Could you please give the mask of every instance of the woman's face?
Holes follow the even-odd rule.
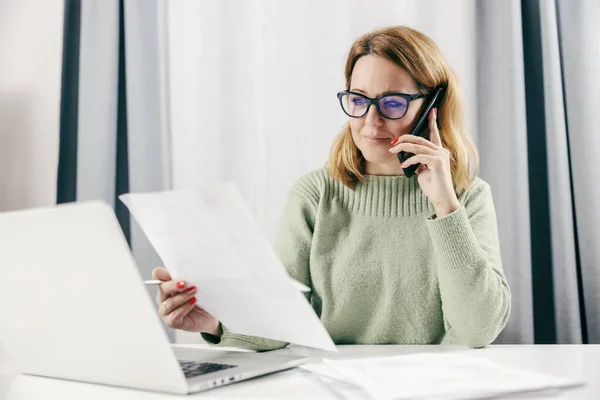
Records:
[[[366,115],[360,118],[348,118],[354,142],[362,153],[366,161],[366,173],[373,175],[399,175],[403,173],[396,155],[389,152],[391,140],[404,134],[408,133],[421,107],[423,100],[419,99],[410,102],[405,116],[398,120],[390,120],[381,116],[374,105],[370,107]],[[394,63],[382,57],[368,55],[360,58],[355,64],[351,78],[350,91],[362,93],[371,98],[377,97],[390,92],[413,94],[419,93],[416,82],[406,71]]]

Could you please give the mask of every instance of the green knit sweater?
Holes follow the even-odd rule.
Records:
[[[490,344],[506,325],[511,309],[511,293],[502,269],[495,210],[489,185],[478,177],[459,198],[462,207],[450,214],[440,218],[435,217],[433,207],[421,191],[416,177],[392,176],[367,176],[367,182],[359,183],[353,191],[330,176],[325,168],[303,175],[289,193],[275,250],[291,276],[312,289],[309,299],[315,311],[336,344],[460,344],[478,348]],[[209,334],[201,334],[207,342],[217,346],[228,346],[258,350],[270,350],[284,347],[289,343],[237,334],[225,328],[220,340]]]

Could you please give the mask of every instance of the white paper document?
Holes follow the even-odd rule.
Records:
[[[194,190],[182,190],[151,193],[126,194],[119,197],[127,207],[146,235],[174,279],[182,279],[197,287],[197,304],[219,319],[230,330],[236,333],[283,341],[310,347],[336,351],[334,343],[302,292],[309,291],[307,287],[291,278],[264,236],[234,184],[225,182],[201,193]]]
[[[424,353],[410,355],[364,359],[341,360],[323,359],[324,365],[329,368],[313,368],[310,364],[299,367],[338,381],[342,381],[361,387],[374,399],[380,400],[403,399],[443,399],[447,400],[458,399],[478,399],[523,392],[562,388],[584,383],[567,379],[503,366],[481,357],[450,353]]]

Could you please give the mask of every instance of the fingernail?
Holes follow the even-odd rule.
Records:
[[[434,110],[434,118],[438,119],[437,118],[437,107],[435,107]]]
[[[197,300],[196,301],[196,297],[191,298],[188,302],[190,303],[188,304],[195,304]]]
[[[187,291],[189,292],[194,291],[196,290],[196,286],[192,286],[188,288]]]
[[[178,281],[176,285],[178,289],[184,289],[186,285],[184,281]]]
[[[391,142],[391,145],[394,145],[398,142],[399,138],[400,137],[398,137],[394,138]]]

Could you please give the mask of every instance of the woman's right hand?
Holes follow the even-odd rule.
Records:
[[[222,332],[221,324],[216,318],[206,311],[196,305],[196,299],[195,295],[197,290],[195,286],[189,287],[185,281],[174,281],[169,273],[165,268],[157,267],[152,272],[152,279],[164,281],[159,286],[157,295],[158,311],[162,319],[169,327],[186,331],[195,332],[205,332],[220,338]]]

